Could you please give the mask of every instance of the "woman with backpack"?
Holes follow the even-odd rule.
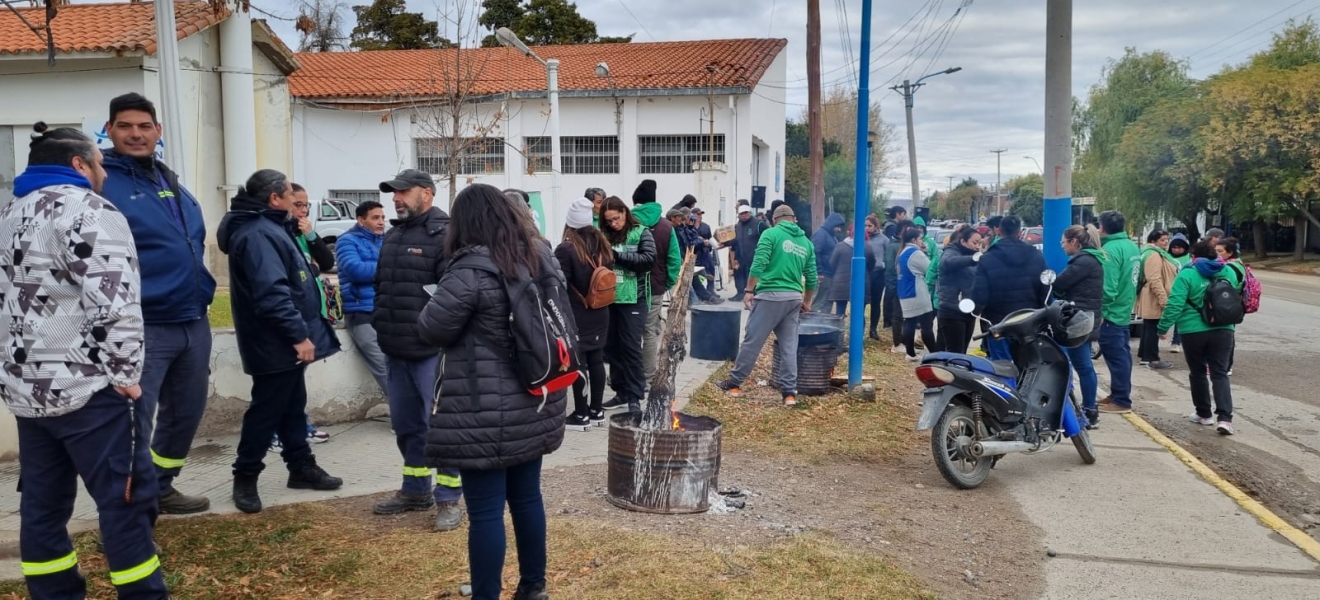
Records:
[[[513,357],[516,347],[511,317],[514,308],[505,284],[508,279],[552,273],[562,285],[552,253],[534,227],[530,213],[491,185],[475,184],[460,192],[452,204],[445,253],[451,260],[417,323],[421,339],[443,350],[434,410],[426,436],[426,457],[432,463],[459,469],[470,523],[468,546],[473,597],[478,600],[500,599],[506,542],[503,514],[506,502],[512,518],[521,577],[514,600],[546,600],[546,519],[540,484],[542,457],[560,447],[564,434],[565,395],[562,390],[537,397],[528,391]]]
[[[1259,303],[1259,286],[1249,269],[1240,259],[1239,241],[1235,238],[1226,238],[1218,241],[1215,246],[1215,252],[1219,263],[1229,265],[1235,265],[1244,280],[1244,300],[1247,304],[1246,309],[1248,313],[1256,311]],[[1235,338],[1234,346],[1230,357],[1228,375],[1232,376],[1235,359]],[[1255,304],[1252,306],[1253,296]]]
[[[1140,365],[1147,365],[1153,370],[1164,370],[1174,367],[1172,363],[1161,360],[1159,350],[1158,324],[1168,302],[1171,289],[1180,267],[1177,261],[1167,251],[1170,241],[1169,232],[1157,228],[1148,234],[1146,248],[1143,254],[1138,285],[1138,299],[1135,309],[1137,315],[1143,319],[1142,333],[1138,350]]]
[[[614,255],[604,234],[592,225],[592,205],[590,200],[582,197],[571,206],[566,216],[563,240],[554,252],[568,285],[570,301],[577,326],[578,340],[583,365],[587,372],[587,380],[579,379],[573,384],[574,412],[566,418],[565,428],[584,432],[604,424],[603,395],[606,381],[604,350],[609,327],[609,308],[615,297],[616,276],[613,271]],[[588,384],[590,391],[590,403],[587,394]],[[611,287],[603,289],[607,283]]]
[[[1098,317],[1101,310],[1104,280],[1102,254],[1094,229],[1075,225],[1066,229],[1061,240],[1061,246],[1069,258],[1066,268],[1058,275],[1054,284],[1053,293],[1056,297],[1073,303],[1077,309],[1092,312]],[[1067,349],[1068,356],[1077,375],[1083,403],[1083,411],[1088,421],[1088,428],[1098,427],[1099,415],[1097,400],[1098,378],[1093,364],[1092,347],[1089,342],[1078,347]],[[1096,322],[1098,328],[1100,321],[1097,317]]]
[[[1188,268],[1182,269],[1175,279],[1165,311],[1159,322],[1158,332],[1162,339],[1176,325],[1182,334],[1185,357],[1190,370],[1189,377],[1195,413],[1189,417],[1193,422],[1208,426],[1215,425],[1220,434],[1233,435],[1233,409],[1229,373],[1236,326],[1230,323],[1215,323],[1229,313],[1226,319],[1240,321],[1243,308],[1239,306],[1217,306],[1207,303],[1208,291],[1230,292],[1224,288],[1230,286],[1240,296],[1245,280],[1238,270],[1216,261],[1214,248],[1205,240],[1193,244],[1191,252],[1193,259]],[[1214,414],[1210,411],[1212,397],[1214,402]]]
[[[605,355],[610,368],[610,384],[617,396],[603,406],[607,410],[627,406],[630,412],[640,412],[646,385],[643,362],[642,345],[643,335],[650,304],[650,274],[653,263],[658,259],[657,248],[651,233],[618,197],[610,196],[602,206],[600,219],[603,233],[614,254],[614,271],[616,275],[616,297],[609,309],[609,324]]]

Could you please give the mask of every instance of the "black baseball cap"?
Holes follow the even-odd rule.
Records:
[[[409,190],[415,187],[424,187],[429,189],[434,193],[436,190],[435,182],[429,174],[416,169],[406,169],[398,174],[394,179],[382,182],[379,187],[381,193],[390,193]]]

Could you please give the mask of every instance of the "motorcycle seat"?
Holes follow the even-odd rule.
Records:
[[[1011,361],[993,360],[973,355],[945,352],[939,352],[926,355],[922,362],[923,364],[934,363],[965,368],[978,372],[1004,378],[1016,378],[1019,374],[1017,368]]]

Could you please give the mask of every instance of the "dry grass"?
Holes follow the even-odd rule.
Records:
[[[382,529],[379,518],[352,515],[341,505],[316,503],[275,508],[255,517],[236,515],[164,521],[156,534],[165,549],[164,568],[174,597],[191,600],[344,598],[365,599],[416,599],[458,597],[457,587],[467,579],[465,531],[437,534],[408,528]],[[555,598],[589,600],[663,599],[668,600],[846,598],[890,599],[931,597],[919,582],[875,557],[850,550],[821,535],[807,535],[755,548],[713,549],[693,540],[626,531],[610,525],[554,518],[549,525],[549,589]],[[78,538],[82,569],[89,579],[90,599],[109,599],[115,596],[106,578],[104,561],[93,547],[94,533]],[[27,598],[22,582],[0,583],[0,598]],[[506,589],[516,585],[517,571],[511,543],[505,573]]]
[[[778,390],[767,387],[744,386],[742,398],[732,399],[709,382],[697,392],[684,412],[714,416],[724,423],[724,443],[748,446],[790,455],[796,459],[819,463],[837,461],[882,461],[902,453],[922,439],[914,433],[919,388],[908,364],[900,355],[889,353],[886,344],[867,340],[863,359],[864,375],[875,378],[876,402],[862,402],[841,392],[821,397],[798,396],[799,405],[792,409],[783,408]],[[748,381],[768,380],[770,344]],[[841,357],[836,375],[847,373],[847,355]],[[716,378],[728,374],[722,370]]]

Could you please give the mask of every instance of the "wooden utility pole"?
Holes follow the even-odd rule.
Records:
[[[820,64],[821,46],[820,0],[808,0],[807,43],[807,67],[809,90],[808,104],[809,154],[811,189],[810,195],[812,228],[819,227],[825,220],[825,200],[823,166],[823,152],[821,82]]]

